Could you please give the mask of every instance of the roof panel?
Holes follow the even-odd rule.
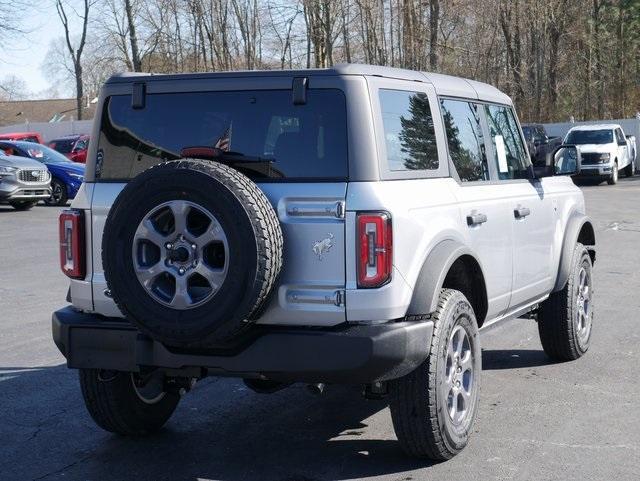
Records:
[[[423,72],[423,74],[434,86],[438,94],[438,95],[460,97],[471,99],[477,99],[478,97],[476,91],[467,80],[463,78],[428,72]]]

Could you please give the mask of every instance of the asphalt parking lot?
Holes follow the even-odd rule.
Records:
[[[0,305],[2,314],[0,342],[0,480],[198,479],[307,481],[360,479],[393,480],[471,479],[478,480],[636,480],[640,478],[640,384],[637,379],[640,362],[640,177],[620,180],[618,186],[584,186],[588,211],[596,223],[598,255],[595,272],[596,318],[591,351],[576,363],[551,364],[542,351],[534,321],[515,319],[490,328],[482,334],[484,372],[479,416],[469,448],[453,460],[435,465],[405,458],[396,441],[385,402],[363,400],[353,388],[329,387],[323,396],[315,396],[299,385],[269,396],[253,393],[237,380],[207,379],[186,396],[166,428],[156,436],[131,440],[105,433],[93,424],[83,405],[75,371],[68,370],[50,337],[50,312],[64,304],[67,282],[57,266],[57,209],[39,206],[26,213],[0,205]]]

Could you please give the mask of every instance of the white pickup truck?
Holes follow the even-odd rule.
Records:
[[[579,146],[582,159],[581,177],[592,177],[596,176],[607,180],[609,185],[617,184],[619,172],[622,169],[627,177],[633,176],[635,171],[636,147],[636,140],[634,136],[626,136],[619,124],[600,124],[598,125],[584,125],[571,128],[565,138],[564,143]]]

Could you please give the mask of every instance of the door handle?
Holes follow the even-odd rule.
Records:
[[[526,217],[530,215],[530,209],[525,207],[518,206],[514,211],[514,217],[517,219],[521,219]]]
[[[473,212],[471,214],[467,215],[467,222],[468,226],[479,225],[484,223],[487,222],[487,216],[484,214]]]

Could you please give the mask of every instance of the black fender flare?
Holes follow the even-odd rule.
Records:
[[[438,243],[428,254],[423,264],[415,284],[411,301],[407,311],[407,316],[413,316],[429,314],[436,310],[439,294],[449,270],[456,260],[465,255],[473,257],[476,261],[480,265],[475,254],[466,246],[458,241],[451,239],[447,239]]]
[[[570,216],[567,222],[560,255],[559,265],[553,292],[559,291],[563,289],[568,279],[570,273],[571,263],[574,248],[579,239],[581,232],[586,225],[589,238],[593,240],[584,245],[590,251],[592,259],[596,257],[592,254],[595,250],[595,233],[591,219],[587,215],[574,211]]]

